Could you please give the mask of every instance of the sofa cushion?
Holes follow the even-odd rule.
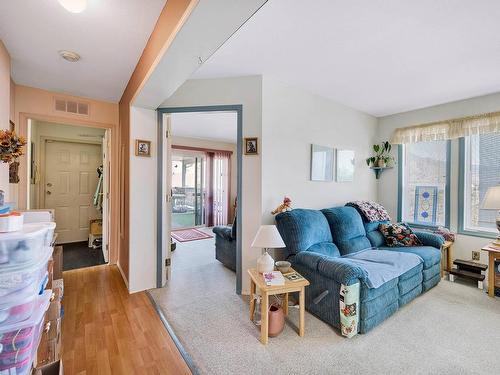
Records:
[[[435,265],[440,263],[441,257],[441,251],[433,247],[427,246],[417,246],[415,247],[380,247],[381,250],[387,250],[394,251],[411,253],[415,254],[419,256],[423,259],[424,263],[424,269],[427,269]]]
[[[399,224],[379,224],[379,230],[385,238],[386,245],[390,247],[402,247],[417,246],[421,246],[422,244],[418,237],[416,236],[408,225],[403,223]]]
[[[359,251],[371,247],[371,243],[366,236],[366,233],[361,216],[354,207],[334,207],[336,208],[323,209],[322,211],[329,224],[333,241],[339,249],[341,255],[345,255]]]
[[[328,223],[324,215],[319,210],[303,209],[294,209],[294,210],[278,214],[275,219],[279,231],[286,245],[286,248],[289,254],[296,254],[302,251],[308,250],[311,246],[326,242],[332,242],[332,237]]]
[[[384,246],[385,244],[385,239],[381,232],[378,229],[379,225],[381,224],[385,224],[390,223],[387,221],[379,221],[375,222],[365,222],[364,225],[367,237],[373,247],[377,247]]]

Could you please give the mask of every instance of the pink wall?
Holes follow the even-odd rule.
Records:
[[[11,90],[11,80],[10,76],[11,72],[11,62],[9,54],[1,40],[0,41],[0,129],[9,129],[9,124],[11,105],[11,100],[10,96]],[[0,189],[5,192],[7,201],[9,198],[9,188],[8,165],[1,163],[0,166]]]

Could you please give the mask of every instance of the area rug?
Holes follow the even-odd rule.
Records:
[[[347,339],[339,335],[338,331],[306,312],[306,331],[303,339],[297,335],[298,310],[292,308],[281,336],[270,338],[268,345],[264,346],[259,341],[259,331],[248,318],[248,302],[234,293],[235,275],[216,261],[200,264],[193,261],[190,267],[173,269],[173,277],[165,288],[148,291],[151,295],[187,353],[197,374],[237,374],[242,375],[271,374],[438,374],[442,375],[471,374],[500,374],[500,357],[491,351],[500,343],[500,299],[489,298],[485,293],[472,286],[442,281],[434,288],[400,309],[397,313],[368,333]],[[207,260],[213,256],[207,249]]]
[[[186,229],[176,230],[171,232],[171,236],[176,240],[180,242],[185,242],[198,240],[212,238],[212,235],[206,233],[194,228],[189,228],[191,229]]]

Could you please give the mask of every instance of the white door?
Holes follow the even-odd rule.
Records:
[[[101,145],[46,140],[45,151],[44,208],[55,208],[56,230],[58,234],[57,243],[66,243],[88,240],[90,220],[100,217],[100,213],[93,207],[93,198],[97,185],[98,180],[97,169],[102,163]]]
[[[166,261],[165,270],[162,274],[162,285],[171,277],[171,226],[172,204],[172,153],[171,130],[171,117],[168,113],[163,116],[163,187],[164,197],[162,207],[162,220],[163,224],[162,229],[162,252]]]
[[[110,130],[106,130],[103,140],[102,152],[103,168],[103,188],[102,195],[103,193],[102,212],[102,223],[103,221],[102,230],[102,250],[104,259],[106,263],[109,261],[109,250],[110,228],[110,214],[109,216],[110,208],[109,200],[110,182],[110,171],[111,173],[110,164]]]

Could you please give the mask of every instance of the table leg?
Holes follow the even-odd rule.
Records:
[[[285,293],[283,300],[283,310],[285,315],[288,315],[288,308],[289,298],[289,294],[287,293]]]
[[[488,277],[488,294],[490,297],[494,297],[495,279],[495,271],[494,267],[495,263],[495,258],[494,253],[490,252],[489,255]]]
[[[253,321],[254,314],[255,310],[255,301],[256,285],[254,281],[252,280],[251,279],[250,292],[250,320]]]
[[[452,269],[452,259],[453,249],[453,245],[449,245],[446,251],[447,255],[447,270],[449,273]]]
[[[302,287],[300,292],[299,293],[299,336],[303,337],[304,336],[305,316],[305,289],[306,288]]]
[[[268,320],[269,300],[268,295],[266,292],[262,292],[261,311],[261,343],[265,345],[268,341]]]

